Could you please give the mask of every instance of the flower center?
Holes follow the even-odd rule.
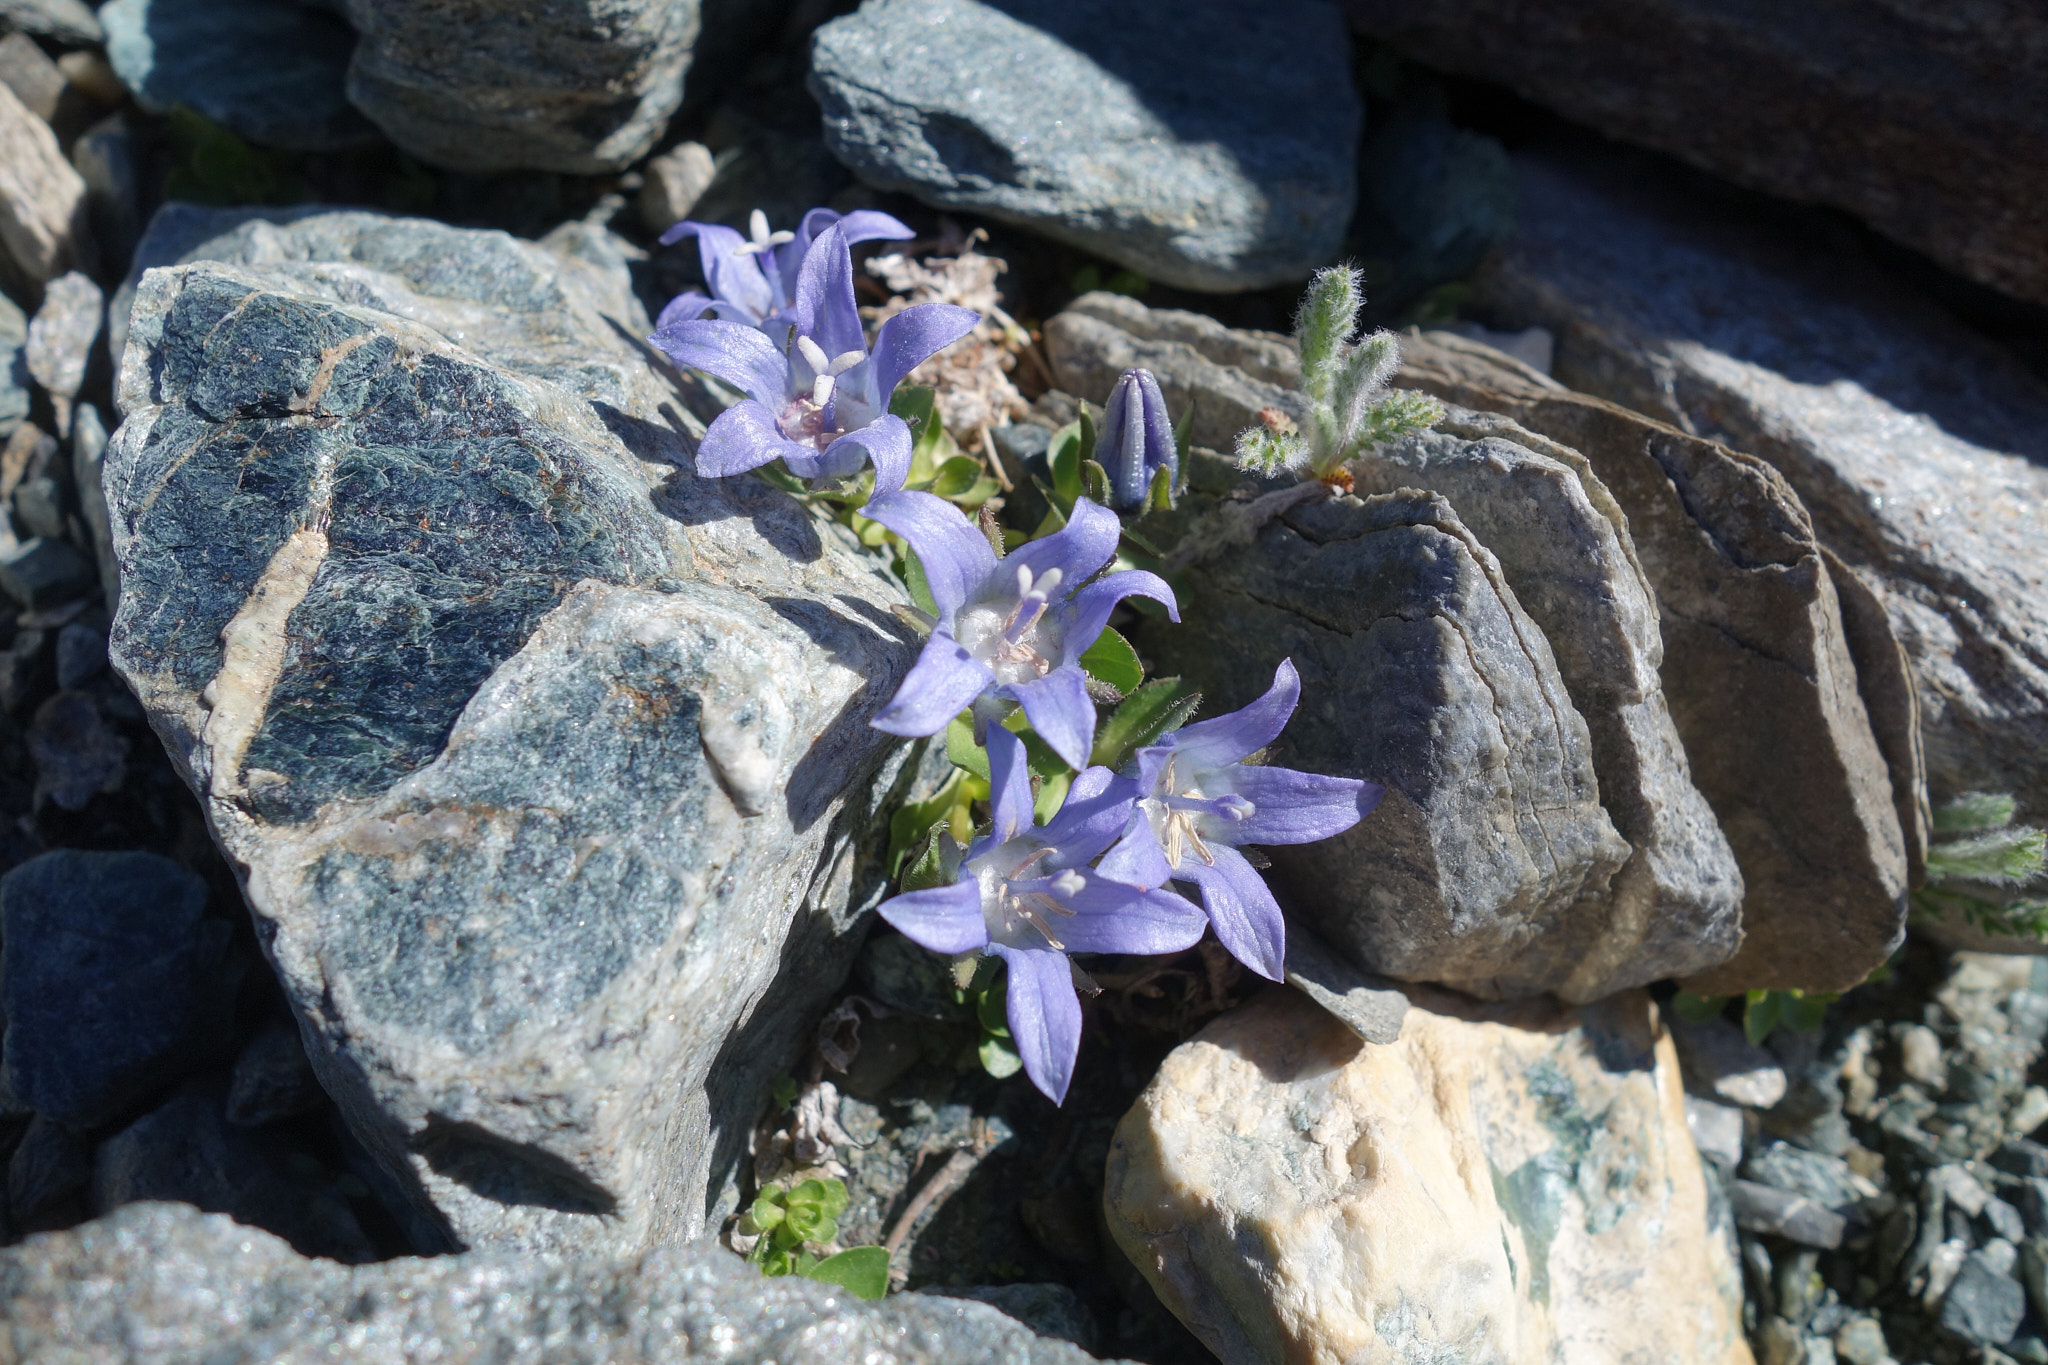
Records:
[[[770,233],[765,212],[757,208],[749,216],[750,241],[734,249],[734,254],[741,255],[765,253],[794,239],[794,233],[788,230]]]
[[[1062,569],[1050,568],[1035,577],[1026,565],[1016,566],[1017,599],[1005,609],[1000,601],[979,603],[964,610],[959,617],[957,637],[970,654],[988,666],[1002,684],[1016,684],[1044,677],[1051,671],[1060,652],[1061,634],[1056,618],[1048,614],[1049,605],[1063,578]]]
[[[991,941],[1016,947],[1016,940],[1026,929],[1036,932],[1052,949],[1064,951],[1065,947],[1052,928],[1049,916],[1070,917],[1076,912],[1061,903],[1054,894],[1072,897],[1086,885],[1084,876],[1069,868],[1049,878],[1028,878],[1028,874],[1035,865],[1056,851],[1052,846],[1041,846],[1004,871],[1004,853],[1012,844],[1005,844],[981,860],[977,873],[985,921]]]
[[[810,391],[793,396],[778,415],[778,425],[788,439],[813,443],[821,452],[845,432],[838,426],[832,409],[837,378],[867,359],[866,352],[856,349],[828,358],[816,340],[799,334],[795,339],[795,348],[813,374]]]
[[[1178,778],[1179,757],[1168,757],[1154,793],[1139,802],[1160,843],[1168,865],[1177,869],[1190,848],[1205,865],[1214,866],[1217,860],[1203,837],[1200,823],[1205,817],[1235,823],[1248,817],[1256,809],[1249,800],[1232,792],[1215,799],[1207,798],[1192,778],[1183,785]]]

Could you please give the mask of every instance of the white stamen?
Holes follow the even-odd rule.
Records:
[[[769,232],[767,217],[762,210],[756,209],[750,214],[749,225],[751,240],[734,249],[736,254],[756,254],[765,252],[795,239],[792,231]]]
[[[841,354],[831,360],[827,372],[834,376],[840,375],[859,364],[867,358],[865,351],[856,349]]]
[[[796,339],[796,346],[803,359],[815,373],[820,375],[833,373],[828,359],[820,346],[811,337],[799,335]]]
[[[1048,569],[1036,578],[1034,585],[1037,594],[1048,599],[1055,592],[1063,577],[1063,571],[1056,567]]]
[[[1076,870],[1068,869],[1050,880],[1050,888],[1059,895],[1068,898],[1078,895],[1086,887],[1086,879]]]
[[[1019,564],[1016,569],[1016,579],[1018,586],[1018,595],[1020,600],[1030,594],[1033,581],[1033,574],[1027,565]]]
[[[820,373],[815,377],[811,393],[811,401],[816,407],[823,408],[830,400],[836,381],[830,373]]]

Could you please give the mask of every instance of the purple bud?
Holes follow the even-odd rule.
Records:
[[[1159,470],[1164,468],[1170,480],[1177,478],[1177,454],[1174,433],[1158,383],[1150,370],[1137,368],[1125,370],[1106,403],[1101,432],[1097,442],[1097,458],[1107,472],[1113,505],[1122,510],[1142,505]]]

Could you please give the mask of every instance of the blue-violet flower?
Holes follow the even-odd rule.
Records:
[[[1112,560],[1121,531],[1116,515],[1085,498],[1077,499],[1066,527],[998,559],[987,538],[954,506],[930,494],[904,490],[869,502],[862,512],[905,538],[916,552],[939,615],[931,636],[896,695],[870,723],[889,733],[914,737],[938,734],[961,710],[973,706],[978,730],[1021,706],[1034,731],[1077,771],[1088,764],[1097,718],[1079,658],[1102,632],[1116,603],[1135,593],[1163,603],[1174,621],[1179,619],[1171,587],[1153,573],[1129,569],[1089,581]]]
[[[1248,766],[1239,761],[1277,739],[1296,707],[1301,683],[1291,660],[1282,660],[1268,693],[1240,710],[1167,733],[1135,755],[1125,774],[1136,780],[1141,818],[1101,863],[1102,873],[1144,887],[1162,887],[1170,878],[1196,883],[1219,942],[1245,965],[1269,979],[1281,980],[1284,963],[1284,927],[1281,911],[1261,875],[1235,846],[1310,843],[1345,831],[1373,809],[1383,791],[1381,784],[1266,766]]]
[[[1006,1006],[1010,1031],[1028,1076],[1050,1099],[1063,1101],[1078,1057],[1081,1013],[1067,952],[1157,954],[1183,950],[1201,939],[1205,919],[1194,905],[1167,890],[1140,888],[1106,878],[1085,866],[1123,833],[1133,818],[1131,783],[1095,766],[1077,776],[1059,812],[1043,827],[1032,826],[1033,803],[1025,750],[1017,736],[997,725],[987,735],[993,828],[967,846],[950,885],[904,893],[881,904],[880,915],[910,939],[935,952],[958,955],[978,950],[1000,956],[1008,967]]]
[[[678,363],[706,371],[749,395],[713,420],[697,452],[697,472],[712,477],[739,474],[781,458],[791,474],[809,480],[845,477],[873,460],[877,494],[901,488],[908,475],[913,441],[907,424],[887,410],[900,379],[923,360],[970,331],[980,318],[971,310],[933,302],[908,308],[881,324],[872,355],[867,349],[853,289],[851,258],[843,225],[835,222],[810,243],[798,273],[786,344],[745,323],[699,318],[672,321],[649,340]]]
[[[697,237],[702,271],[713,296],[687,292],[670,301],[657,320],[656,331],[706,314],[762,328],[784,345],[801,265],[813,240],[837,224],[848,244],[877,239],[908,240],[915,235],[910,228],[889,214],[864,209],[843,216],[828,208],[814,208],[804,215],[797,230],[770,232],[766,216],[759,208],[752,212],[748,236],[724,225],[681,221],[662,233],[660,242],[667,246],[690,234]]]
[[[1120,510],[1136,507],[1146,500],[1158,470],[1167,469],[1169,481],[1177,477],[1178,463],[1175,435],[1157,380],[1148,369],[1126,369],[1105,404],[1101,432],[1098,438],[1097,458],[1108,476],[1112,503]]]

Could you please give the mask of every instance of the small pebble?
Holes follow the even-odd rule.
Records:
[[[1889,1357],[1889,1351],[1881,1325],[1876,1319],[1868,1317],[1855,1317],[1845,1324],[1835,1333],[1834,1346],[1838,1357],[1849,1365],[1882,1365]]]
[[[1933,1089],[1941,1089],[1946,1083],[1946,1068],[1943,1061],[1940,1039],[1933,1030],[1923,1025],[1910,1025],[1900,1031],[1899,1043],[1902,1069],[1907,1076]]]

